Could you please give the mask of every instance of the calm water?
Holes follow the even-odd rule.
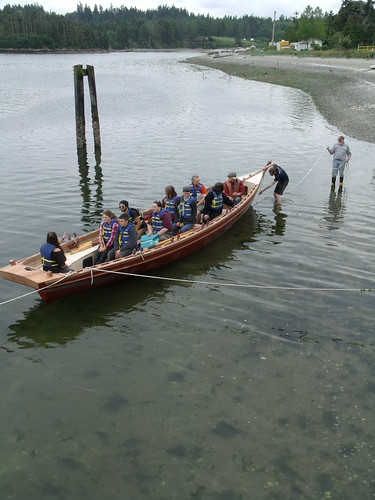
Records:
[[[0,489],[2,498],[28,499],[75,498],[235,499],[256,498],[374,498],[375,362],[374,349],[374,235],[375,146],[346,137],[354,155],[341,194],[330,193],[330,159],[324,148],[334,143],[339,131],[327,124],[307,96],[298,91],[232,78],[220,73],[180,63],[189,53],[88,55],[0,55],[1,264],[37,252],[48,230],[82,233],[97,227],[103,207],[115,210],[122,197],[144,209],[172,183],[180,190],[196,172],[208,186],[234,169],[239,174],[264,166],[269,159],[278,161],[292,178],[280,211],[273,211],[272,194],[269,190],[223,239],[179,263],[158,272],[159,276],[190,280],[182,283],[138,278],[45,305],[35,294],[1,306],[1,442]],[[95,65],[102,140],[102,159],[96,165],[87,115],[88,160],[78,163],[75,145],[73,65]],[[0,280],[0,303],[30,290]]]

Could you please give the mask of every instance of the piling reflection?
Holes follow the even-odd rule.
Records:
[[[8,328],[13,332],[8,336],[9,348],[13,342],[20,348],[25,349],[37,347],[51,348],[61,346],[73,340],[86,329],[92,327],[105,327],[117,316],[126,314],[136,310],[143,312],[150,301],[162,301],[166,293],[174,286],[177,299],[184,288],[189,287],[189,283],[170,282],[162,280],[142,278],[128,278],[110,285],[60,299],[50,303],[41,302],[23,315],[24,317]],[[226,234],[225,245],[222,238],[214,242],[185,259],[156,271],[154,275],[186,280],[197,280],[204,279],[204,274],[224,265],[228,266],[235,253],[242,250],[247,250],[247,243],[254,241],[260,231],[260,227],[256,213],[251,207],[245,215]]]
[[[95,167],[95,175],[94,180],[91,179],[89,173],[89,166],[86,147],[85,148],[77,149],[78,165],[80,176],[80,187],[82,198],[82,216],[81,218],[84,230],[92,230],[94,224],[96,225],[101,220],[101,216],[103,209],[103,193],[102,186],[103,178],[102,169],[100,164],[101,160],[101,154],[100,149],[95,149],[95,158],[96,162]]]

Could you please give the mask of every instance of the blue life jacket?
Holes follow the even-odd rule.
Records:
[[[131,214],[131,211],[133,211],[137,212],[137,216],[141,221],[141,228],[146,227],[143,217],[137,209],[132,208],[128,207],[128,211],[127,213],[129,220],[129,224],[133,224],[136,225],[136,224],[135,220]]]
[[[201,182],[196,188],[191,182],[190,187],[190,191],[192,196],[196,199],[197,199],[197,195],[201,193],[201,190],[203,186]]]
[[[108,225],[105,221],[103,224],[102,229],[102,233],[101,238],[104,246],[105,245],[106,245],[108,241],[109,241],[111,237],[113,224],[116,222],[117,223],[116,219],[111,219],[110,223]]]
[[[44,268],[47,268],[53,270],[52,268],[58,268],[59,266],[57,262],[56,261],[52,259],[52,253],[56,246],[52,244],[48,243],[44,243],[41,247],[40,249],[41,257],[41,261]]]
[[[167,210],[163,209],[159,212],[159,214],[152,213],[151,222],[153,228],[153,232],[157,233],[158,232],[162,229],[163,229],[163,222],[160,217],[165,211]]]
[[[123,245],[128,243],[129,239],[129,232],[132,227],[134,227],[134,224],[129,224],[128,222],[128,225],[124,228],[120,225],[118,226],[119,232],[119,247],[120,249]]]
[[[219,195],[212,190],[210,191],[212,192],[214,197],[213,198],[211,204],[211,209],[215,211],[222,210],[223,204],[223,198],[222,193]]]
[[[177,194],[176,196],[172,198],[168,198],[168,197],[164,199],[164,205],[166,210],[171,214],[172,220],[174,219],[175,213],[175,201],[179,198]]]
[[[195,200],[192,196],[188,199],[186,199],[182,196],[178,205],[178,213],[182,220],[186,220],[192,217],[191,203]]]

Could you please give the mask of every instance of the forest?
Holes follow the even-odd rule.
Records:
[[[308,6],[302,13],[295,12],[292,18],[281,16],[277,19],[256,17],[251,15],[217,18],[206,15],[196,15],[181,8],[160,6],[156,9],[144,11],[126,7],[103,9],[99,4],[92,9],[85,4],[78,3],[75,11],[64,15],[46,11],[39,4],[13,5],[7,4],[0,11],[0,50],[129,50],[138,48],[147,49],[197,48],[214,49],[222,46],[224,40],[231,40],[232,46],[247,46],[253,42],[257,47],[266,46],[271,40],[274,32],[274,41],[285,39],[293,42],[301,40],[318,39],[323,40],[323,49],[342,48],[346,49],[355,48],[359,45],[375,45],[375,16],[374,1],[344,0],[337,14]]]

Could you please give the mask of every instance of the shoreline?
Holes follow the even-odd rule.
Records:
[[[220,70],[230,75],[257,81],[295,88],[303,91],[310,95],[319,111],[329,123],[339,129],[343,134],[365,142],[375,143],[374,117],[375,103],[375,71],[372,67],[373,61],[366,59],[350,59],[305,57],[276,55],[258,55],[217,52],[186,59],[185,62]]]

